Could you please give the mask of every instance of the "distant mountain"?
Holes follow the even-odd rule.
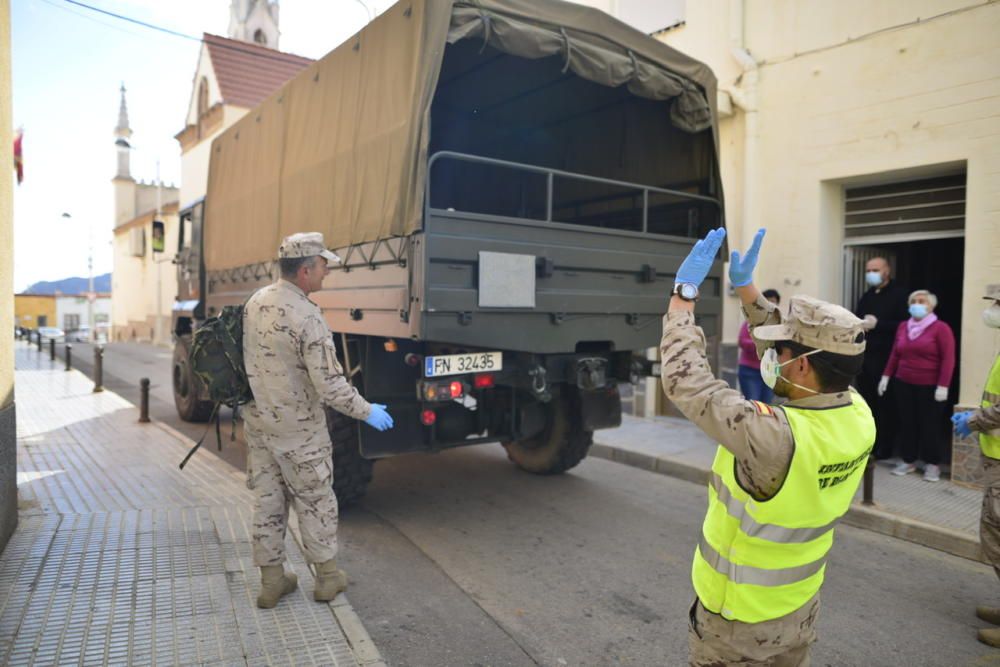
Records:
[[[88,279],[84,277],[72,277],[56,281],[40,281],[30,286],[24,293],[29,294],[53,294],[57,292],[70,295],[87,293]],[[111,272],[102,275],[94,277],[94,290],[99,293],[111,293]]]

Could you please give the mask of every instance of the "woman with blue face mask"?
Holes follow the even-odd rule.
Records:
[[[892,379],[899,415],[900,451],[904,460],[891,471],[896,475],[907,475],[915,470],[918,457],[925,462],[924,481],[939,482],[943,441],[941,423],[955,364],[955,338],[950,326],[937,318],[934,312],[938,302],[934,294],[926,290],[917,290],[909,296],[910,319],[899,325],[891,353],[878,387],[878,394],[883,395]]]

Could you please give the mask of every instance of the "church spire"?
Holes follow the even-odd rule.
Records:
[[[128,113],[125,94],[127,90],[122,82],[120,89],[121,96],[118,123],[114,130],[115,142],[117,153],[117,167],[116,178],[131,179],[130,166],[130,156],[131,146],[128,140],[132,136],[132,131],[129,125]]]
[[[278,0],[231,0],[229,29],[228,34],[230,38],[277,49],[280,32],[278,28],[279,6]]]

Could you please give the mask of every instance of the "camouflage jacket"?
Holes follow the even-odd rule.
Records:
[[[787,474],[794,449],[793,435],[784,412],[744,398],[742,394],[714,376],[707,360],[704,333],[696,324],[693,312],[667,312],[663,319],[663,334],[660,347],[662,361],[661,380],[666,395],[686,417],[733,454],[737,462],[737,476],[741,485],[759,499],[772,498],[779,490]],[[781,312],[761,296],[757,302],[743,306],[752,332],[758,326],[780,324],[782,320]],[[829,408],[850,404],[854,395],[850,392],[817,395],[793,401],[789,405],[807,408]],[[763,353],[764,345],[758,341],[758,358]]]
[[[288,281],[280,280],[274,284],[260,289],[249,299],[244,308],[243,349],[247,376],[254,398],[245,408],[244,417],[256,431],[277,436],[306,436],[327,428],[323,404],[356,419],[367,419],[371,409],[369,404],[348,381],[338,360],[332,336],[317,305],[308,299],[302,290]]]

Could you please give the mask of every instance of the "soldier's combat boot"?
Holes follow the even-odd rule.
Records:
[[[314,599],[317,601],[332,601],[336,596],[347,588],[347,576],[343,571],[337,568],[334,558],[325,562],[316,564],[316,577],[314,593]]]
[[[1000,625],[1000,608],[984,606],[977,606],[976,611],[976,616],[985,621],[995,625]]]
[[[257,602],[258,607],[268,609],[275,607],[282,596],[295,590],[297,586],[297,576],[293,573],[285,573],[282,565],[261,566],[261,587]]]
[[[996,648],[1000,648],[1000,628],[991,628],[987,629],[980,629],[977,634],[978,640],[983,643]]]

